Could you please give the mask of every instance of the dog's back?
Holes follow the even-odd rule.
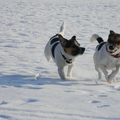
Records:
[[[45,55],[47,60],[49,61],[51,58],[51,52],[50,54],[51,50],[51,47],[49,46],[52,46],[52,54],[54,58],[54,50],[57,45],[58,45],[59,41],[58,34],[54,35],[56,36],[51,37],[49,41],[45,47],[44,52]],[[62,25],[61,25],[59,34],[63,36],[64,34],[65,29],[66,25],[66,24],[64,21]]]

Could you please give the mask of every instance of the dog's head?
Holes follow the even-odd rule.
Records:
[[[115,33],[114,31],[110,30],[110,33],[108,37],[107,46],[108,52],[112,54],[118,54],[120,51],[120,34]]]
[[[85,49],[84,47],[80,47],[80,44],[77,42],[76,37],[77,36],[73,36],[70,40],[68,40],[64,38],[62,37],[64,36],[59,35],[59,38],[61,45],[67,54],[74,56],[76,56],[80,54],[82,55],[84,53]]]

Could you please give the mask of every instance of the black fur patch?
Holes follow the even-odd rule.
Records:
[[[55,39],[51,40],[51,44],[55,43],[55,42],[59,41],[59,38],[53,38]]]
[[[98,50],[99,51],[106,42],[103,42],[101,43],[97,46]]]
[[[104,41],[101,37],[98,37],[97,39],[98,43],[100,43]]]
[[[58,42],[54,44],[52,48],[52,54],[55,59],[54,53],[55,47],[60,43]]]

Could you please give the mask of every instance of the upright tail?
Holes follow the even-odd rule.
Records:
[[[60,33],[63,37],[66,26],[66,22],[64,21],[61,26],[60,28],[60,32],[59,35]]]
[[[96,41],[98,41],[98,43],[104,42],[104,40],[97,34],[93,34],[90,40],[91,44],[92,43]]]

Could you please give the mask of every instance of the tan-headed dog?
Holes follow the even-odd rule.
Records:
[[[95,68],[98,73],[99,77],[100,80],[101,78],[101,69],[103,73],[104,73],[105,77],[108,82],[108,83],[112,83],[114,79],[115,82],[115,78],[120,69],[120,34],[115,33],[114,31],[110,30],[110,34],[109,34],[107,42],[104,42],[102,38],[98,35],[97,34],[93,34],[93,36],[92,36],[90,41],[93,42],[98,41],[99,45],[96,48],[95,55],[94,53],[94,58]],[[109,75],[107,69],[110,70],[112,70],[112,73],[110,74]]]
[[[67,76],[69,77],[73,76],[71,74],[75,59],[78,55],[82,55],[84,53],[85,49],[86,48],[80,47],[80,45],[76,40],[76,36],[74,36],[69,40],[68,40],[63,37],[65,29],[65,23],[64,21],[60,29],[60,33],[55,35],[56,36],[51,37],[45,48],[44,52],[47,60],[49,61],[51,57],[52,57],[58,68],[58,72],[61,79],[63,80],[67,79],[65,77],[64,71],[64,67],[67,66],[68,66],[68,71]]]

